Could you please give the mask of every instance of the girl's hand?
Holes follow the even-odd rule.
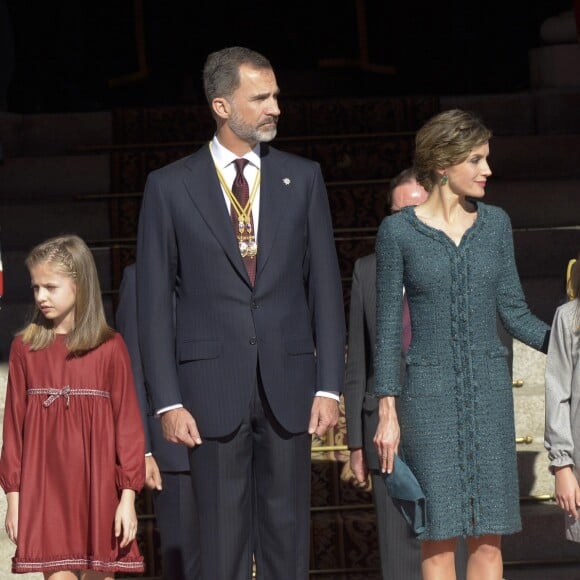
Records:
[[[123,548],[135,539],[137,531],[137,517],[134,504],[135,500],[135,490],[123,489],[120,501],[116,511],[114,525],[116,538],[121,537],[120,547]]]
[[[17,544],[18,534],[18,520],[19,498],[19,492],[9,492],[6,494],[7,500],[7,511],[5,521],[5,529],[9,539],[15,544]]]
[[[373,441],[379,457],[379,462],[382,473],[391,473],[393,469],[394,457],[397,453],[400,440],[400,430],[395,405],[395,398],[391,396],[381,397],[379,404],[379,423]]]
[[[555,498],[559,506],[567,513],[578,520],[579,515],[578,508],[580,508],[580,487],[571,465],[555,468]]]

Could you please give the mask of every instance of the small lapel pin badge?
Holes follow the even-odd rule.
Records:
[[[291,182],[291,180],[287,177],[282,180],[285,185],[289,185]]]

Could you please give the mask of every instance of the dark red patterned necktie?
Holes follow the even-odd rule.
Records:
[[[241,158],[234,161],[236,169],[236,176],[232,185],[232,192],[237,199],[241,207],[245,208],[249,198],[249,186],[247,181],[244,176],[243,171],[249,160]],[[256,267],[256,258],[246,255],[243,259],[252,287],[255,283]],[[239,234],[239,217],[232,203],[231,212],[231,217],[236,237],[237,238]],[[249,217],[252,225],[252,234],[253,232],[253,222],[251,208]]]

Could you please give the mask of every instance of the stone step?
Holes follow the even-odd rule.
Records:
[[[8,363],[4,360],[0,360],[0,409],[3,410],[5,403],[4,397],[5,393],[5,388],[8,375]]]
[[[334,181],[390,178],[412,163],[414,137],[412,133],[400,134],[394,133],[382,134],[371,134],[344,135],[336,134],[312,138],[301,136],[286,139],[282,135],[272,143],[280,149],[318,161],[321,165],[326,181]],[[493,138],[491,146],[490,164],[496,179],[547,180],[575,179],[580,177],[580,169],[572,152],[580,149],[580,132],[576,134],[498,136]],[[118,151],[113,154],[122,176],[126,165],[132,169],[131,178],[135,188],[125,191],[139,191],[143,186],[147,172],[183,157],[196,150],[202,143],[186,143],[169,147],[158,145],[143,149]]]
[[[101,112],[40,114],[30,114],[24,115],[0,112],[0,133],[5,157],[57,155],[70,154],[82,146],[89,144],[96,146],[106,146],[112,142],[112,113],[108,111]]]
[[[539,394],[538,389],[544,384],[545,374],[546,355],[532,348],[518,340],[514,338],[513,345],[513,349],[514,357],[512,370],[514,380],[524,380],[524,388],[514,391],[517,397],[519,394],[526,395],[530,394],[535,395]],[[529,386],[529,393],[527,389]]]
[[[510,216],[513,228],[553,227],[560,226],[580,225],[580,177],[567,179],[553,177],[541,180],[502,178],[493,174],[486,189],[485,202],[502,207]]]
[[[51,199],[110,191],[110,163],[108,154],[92,154],[90,155],[62,155],[6,158],[4,162],[0,167],[0,196],[3,200],[34,199],[42,200],[47,204]]]
[[[519,273],[522,278],[527,277],[538,278],[544,276],[550,277],[555,276],[565,278],[566,270],[569,260],[577,255],[578,242],[580,238],[580,226],[575,227],[535,230],[515,230],[514,238],[515,255]]]
[[[532,313],[548,324],[551,324],[556,308],[567,300],[565,293],[565,273],[560,276],[554,277],[541,277],[535,278],[529,277],[521,279],[523,289],[527,303]]]
[[[497,136],[491,140],[490,165],[496,177],[515,179],[549,179],[556,176],[560,179],[564,179],[580,177],[580,170],[576,157],[572,152],[580,150],[580,132],[576,134],[564,135],[534,135],[512,136]]]
[[[523,387],[514,388],[514,409],[516,438],[525,438],[525,442],[517,444],[517,453],[520,496],[524,497],[533,496],[553,496],[554,488],[554,479],[549,470],[549,461],[547,452],[544,446],[545,407],[544,400],[544,385],[532,385],[526,380]],[[513,358],[518,358],[516,353]]]
[[[36,244],[50,237],[64,233],[74,233],[82,237],[85,241],[96,240],[105,240],[110,238],[110,225],[109,204],[108,200],[93,200],[89,202],[72,198],[52,200],[48,203],[41,203],[35,200],[16,200],[6,203],[0,203],[1,227],[1,236],[5,277],[11,266],[8,250],[28,252]],[[19,260],[21,256],[15,256]]]
[[[284,100],[279,129],[280,137],[350,133],[369,133],[381,131],[414,131],[436,111],[459,107],[477,112],[496,135],[525,135],[559,133],[580,133],[580,86],[560,89],[541,89],[521,92],[472,95],[445,95],[438,97],[426,95],[378,97],[312,98],[288,98]],[[113,122],[116,129],[116,139],[124,143],[151,143],[204,140],[213,132],[214,124],[205,105],[169,107],[135,107],[116,111]]]
[[[566,561],[549,563],[536,563],[528,564],[520,562],[513,564],[508,563],[504,568],[504,580],[579,580],[580,577],[578,573],[579,563],[578,559],[571,563]]]
[[[522,531],[516,534],[504,536],[502,540],[502,550],[505,562],[542,562],[573,561],[577,562],[577,578],[580,574],[580,544],[567,541],[564,534],[564,515],[561,509],[553,502],[530,503],[525,502],[521,504],[522,526]],[[556,580],[561,576],[546,576],[544,580]],[[505,578],[510,580],[510,576],[506,571]]]
[[[580,87],[572,87],[557,89],[541,89],[515,93],[486,94],[482,95],[463,95],[441,96],[440,101],[441,109],[460,108],[477,112],[496,135],[518,135],[566,133],[580,133]]]
[[[318,98],[309,99],[289,98],[284,104],[284,111],[280,123],[280,137],[289,136],[328,134],[415,130],[436,109],[462,108],[478,112],[496,135],[524,135],[558,133],[580,133],[580,87],[566,87],[557,89],[540,89],[520,92],[476,95],[442,95],[436,105],[430,104],[435,98],[428,96],[397,96],[386,98],[355,97],[338,99]],[[13,113],[0,112],[0,130],[5,157],[62,154],[89,147],[106,147],[113,142],[113,118],[123,129],[123,134],[134,142],[174,142],[206,139],[213,130],[213,122],[205,105],[172,107],[140,108],[114,113],[109,111],[21,115]],[[184,120],[175,127],[165,121],[177,117]],[[171,129],[180,131],[172,135]]]
[[[544,378],[546,355],[531,348],[518,340],[514,339],[513,344],[513,381],[522,385],[513,389],[516,436],[531,438],[531,443],[525,443],[517,445],[517,452],[520,496],[552,496],[554,489],[553,477],[548,469],[549,463],[547,452],[543,443],[545,418],[544,389]]]
[[[544,498],[553,497],[554,491],[554,479],[548,469],[549,463],[547,453],[543,445],[543,436],[535,436],[532,444],[521,444],[517,446],[518,477],[519,481],[519,491],[520,497],[527,498],[527,497]],[[525,432],[516,430],[516,434],[521,437]]]
[[[533,384],[528,381],[524,381],[524,386],[513,388],[514,398],[514,405],[516,420],[516,431],[519,436],[531,436],[535,438],[543,438],[544,433],[545,395],[545,390],[544,383],[540,384]],[[514,375],[514,381],[518,380]]]
[[[531,84],[532,88],[555,87],[578,87],[580,83],[580,70],[578,66],[580,59],[580,45],[575,42],[546,45],[534,48],[529,51]]]
[[[352,134],[394,131],[401,132],[414,131],[439,109],[438,97],[430,95],[413,95],[415,96],[347,97],[322,98],[318,97],[299,98],[293,97],[285,99],[279,125],[279,135],[287,138],[308,135]],[[116,143],[130,144],[205,141],[215,132],[215,123],[206,105],[179,105],[160,107],[129,107],[116,109],[113,118],[114,139]]]

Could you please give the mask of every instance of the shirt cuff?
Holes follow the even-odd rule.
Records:
[[[159,416],[168,411],[180,408],[183,408],[183,404],[175,404],[169,406],[158,409],[155,413],[155,416]]]
[[[337,401],[338,402],[340,401],[340,397],[339,392],[335,391],[321,391],[323,390],[315,392],[315,396],[317,396],[324,397],[333,399]]]

